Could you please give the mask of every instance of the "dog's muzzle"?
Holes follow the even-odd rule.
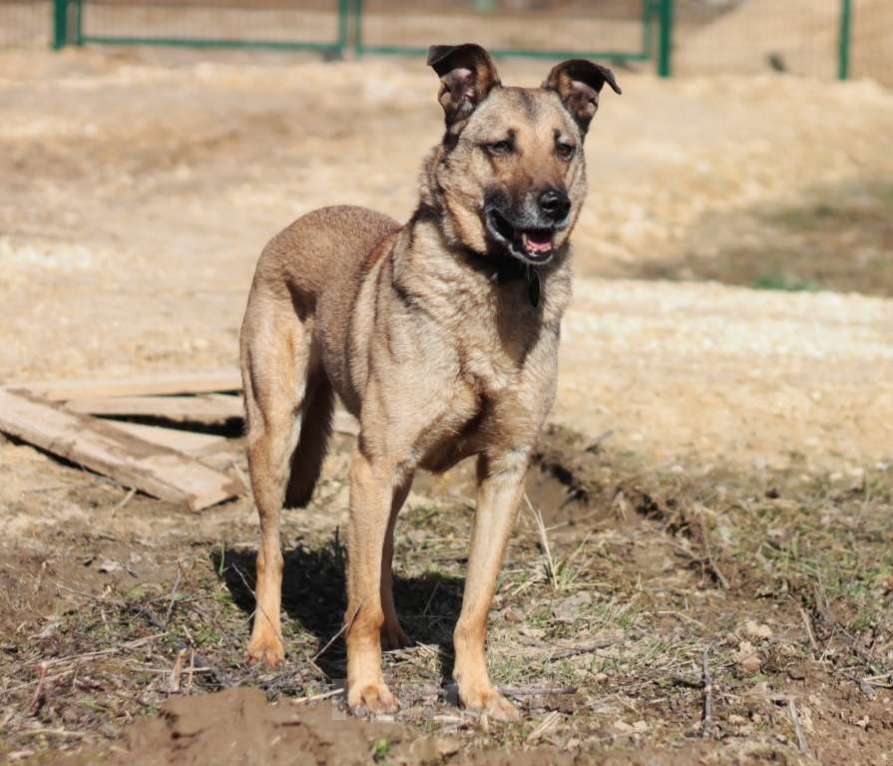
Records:
[[[526,214],[518,215],[514,214],[498,200],[485,204],[484,215],[487,230],[492,239],[507,250],[512,256],[532,265],[542,265],[549,262],[554,254],[555,233],[567,227],[571,204],[565,192],[555,189],[548,189],[539,196],[535,209]]]

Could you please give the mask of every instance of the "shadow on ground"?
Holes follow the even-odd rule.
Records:
[[[299,544],[285,556],[282,603],[284,612],[306,631],[314,636],[320,655],[315,662],[331,680],[343,679],[346,672],[343,639],[331,640],[343,628],[343,618],[346,607],[345,548],[336,537],[322,547],[312,549]],[[464,580],[432,571],[417,577],[401,577],[395,573],[394,594],[402,626],[415,643],[436,645],[439,649],[444,682],[450,678],[453,664],[452,631],[461,607]],[[212,552],[211,559],[215,570],[228,589],[235,604],[248,615],[253,615],[255,608],[255,581],[256,551],[245,549]]]
[[[827,290],[888,297],[893,295],[893,185],[888,181],[865,180],[807,190],[799,203],[786,206],[759,204],[746,209],[707,214],[690,230],[679,256],[668,260],[636,260],[623,276],[650,280],[711,281],[760,289],[795,291]]]

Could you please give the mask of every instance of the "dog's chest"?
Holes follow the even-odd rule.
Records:
[[[439,417],[433,420],[425,430],[418,446],[423,467],[436,471],[445,470],[463,458],[503,445],[509,446],[524,442],[537,430],[537,415],[531,411],[528,402],[542,399],[540,388],[544,377],[532,368],[529,354],[522,360],[509,356],[504,350],[479,343],[463,344],[459,354],[459,375],[448,385],[444,386],[444,407]]]

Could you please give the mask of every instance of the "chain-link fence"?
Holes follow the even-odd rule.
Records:
[[[674,48],[675,71],[680,75],[749,74],[774,71],[826,79],[836,77],[870,77],[893,86],[893,0],[677,0]]]
[[[24,48],[48,45],[52,39],[52,29],[53,7],[51,0],[0,0],[0,48]]]

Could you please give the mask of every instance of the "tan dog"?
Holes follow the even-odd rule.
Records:
[[[302,217],[270,241],[259,259],[241,332],[241,360],[247,414],[250,473],[262,531],[257,567],[257,609],[247,656],[276,666],[285,657],[279,618],[283,563],[278,523],[282,505],[305,505],[314,488],[326,446],[335,392],[362,426],[350,468],[346,634],[348,657],[347,697],[351,708],[379,712],[395,710],[396,701],[383,680],[380,649],[404,646],[408,641],[398,622],[391,589],[394,525],[418,467],[440,472],[469,456],[477,456],[479,491],[462,610],[455,629],[455,676],[462,705],[498,718],[516,718],[517,712],[489,680],[485,651],[487,620],[503,555],[517,512],[532,449],[555,396],[560,323],[571,293],[568,241],[586,192],[583,140],[605,82],[621,93],[610,69],[578,59],[555,66],[540,89],[502,87],[491,57],[478,45],[432,46],[428,62],[441,78],[439,98],[447,119],[444,140],[424,161],[419,207],[404,227],[382,214],[356,207],[328,207]]]

